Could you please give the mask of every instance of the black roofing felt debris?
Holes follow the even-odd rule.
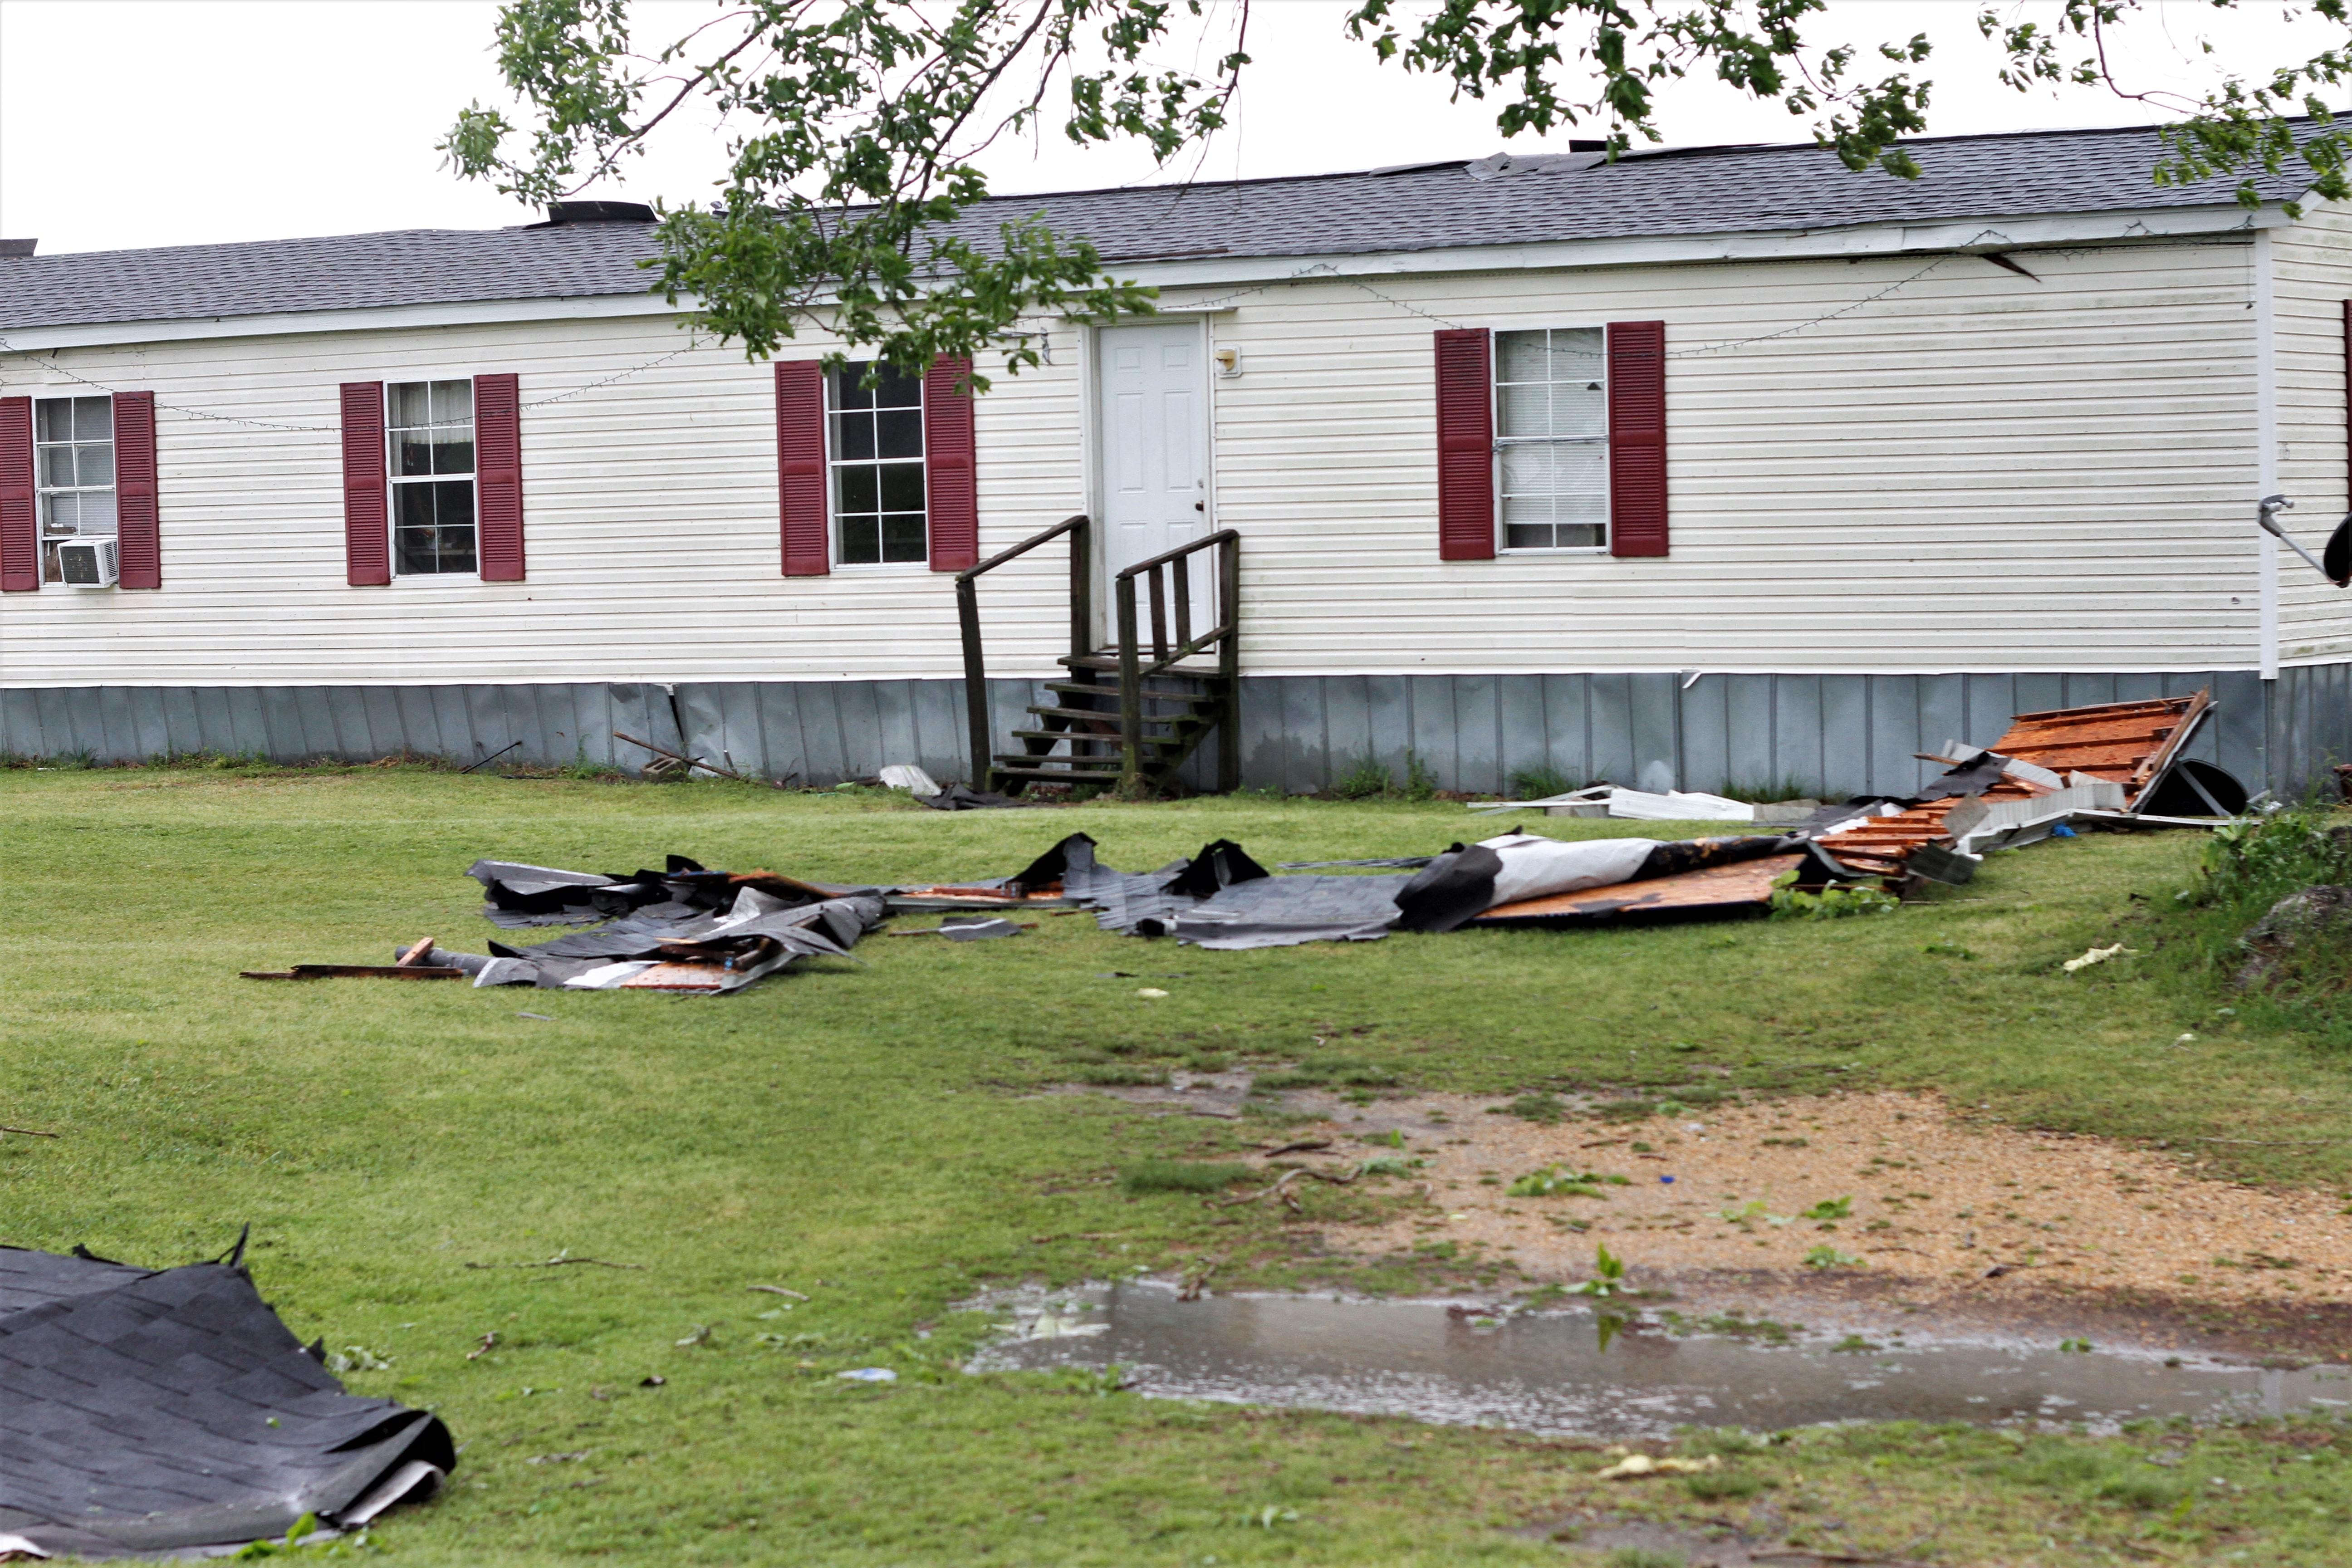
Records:
[[[425,961],[465,970],[478,986],[532,984],[541,988],[659,990],[704,994],[729,994],[810,956],[842,956],[885,917],[881,889],[814,883],[762,870],[741,873],[709,870],[688,857],[670,855],[664,868],[614,876],[480,859],[468,871],[485,886],[485,917],[506,928],[598,922],[591,928],[527,947],[492,942],[488,958],[432,948]]]
[[[240,1264],[222,1260],[152,1271],[98,1258],[0,1247],[0,1557],[13,1551],[99,1558],[223,1550],[283,1535],[307,1513],[329,1531],[362,1524],[393,1503],[428,1496],[457,1465],[451,1436],[438,1417],[382,1399],[352,1396],[285,1327]]]

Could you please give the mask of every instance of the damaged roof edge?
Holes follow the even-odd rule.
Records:
[[[2218,201],[2203,205],[1925,222],[1882,222],[1402,249],[1106,258],[1107,266],[1125,279],[1166,290],[1306,279],[1605,268],[1713,262],[1857,258],[1916,253],[2197,238],[2249,238],[2253,231],[2292,224],[2275,203],[2253,209]],[[0,336],[0,354],[133,343],[459,325],[684,315],[699,303],[688,296],[673,304],[650,290],[604,294],[584,293],[330,310],[16,327]],[[1178,299],[1165,302],[1171,311],[1188,308]]]

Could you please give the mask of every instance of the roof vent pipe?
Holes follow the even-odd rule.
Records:
[[[537,226],[561,226],[608,223],[653,224],[658,219],[650,206],[641,204],[598,200],[554,202],[548,205],[545,224]]]

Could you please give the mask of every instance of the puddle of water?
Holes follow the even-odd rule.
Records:
[[[1675,1338],[1637,1320],[1603,1346],[1601,1319],[1579,1309],[1476,1321],[1458,1303],[1240,1293],[1182,1302],[1171,1284],[1142,1281],[1042,1294],[1027,1291],[974,1304],[1010,1317],[1007,1337],[974,1357],[971,1371],[1119,1367],[1135,1391],[1150,1395],[1310,1408],[1614,1438],[1661,1438],[1681,1426],[1734,1426],[1759,1431],[1832,1422],[1898,1420],[2077,1424],[2108,1431],[2126,1421],[2179,1415],[2214,1418],[2352,1406],[2352,1370],[2275,1370],[2229,1361],[2116,1350],[2070,1351],[1998,1339],[1935,1339],[1906,1323],[1905,1342],[1863,1351],[1832,1349],[1842,1339],[1804,1334],[1779,1347],[1711,1334]]]

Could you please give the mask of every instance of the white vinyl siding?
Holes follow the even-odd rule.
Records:
[[[2333,205],[2315,204],[2298,225],[2270,236],[2278,394],[2278,471],[2280,489],[2297,503],[2294,510],[2281,514],[2280,523],[2316,556],[2329,534],[2352,509],[2347,488],[2347,443],[2345,301],[2352,297],[2352,215]],[[2337,590],[2291,552],[2280,550],[2280,656],[2283,663],[2307,663],[2352,658],[2352,590]],[[2244,507],[2246,538],[2252,539],[2252,504]]]
[[[1244,534],[1243,667],[1256,674],[1658,670],[1916,671],[2248,668],[2255,659],[2251,246],[2225,239],[2019,253],[2038,283],[1964,255],[1906,284],[1929,258],[1745,262],[1381,278],[1378,298],[1342,279],[1192,290],[1231,306],[1210,320],[1213,343],[1240,349],[1240,375],[1213,380],[1213,516]],[[953,595],[945,575],[905,571],[781,576],[772,373],[711,341],[682,355],[671,320],[620,318],[65,349],[55,363],[100,384],[155,389],[169,575],[161,592],[117,596],[26,595],[0,605],[0,681],[9,686],[859,679],[961,673]],[[1432,319],[1507,331],[1639,319],[1666,321],[1673,556],[1644,561],[1537,553],[1486,563],[1437,559]],[[488,362],[520,371],[531,571],[528,584],[427,575],[384,592],[345,585],[337,385],[461,375]],[[982,555],[1087,508],[1082,335],[1059,320],[1045,325],[1051,364],[997,383],[976,406]],[[992,675],[1050,677],[1066,636],[1066,555],[1056,543],[982,579],[979,592]],[[0,355],[0,393],[70,391],[47,355]],[[817,355],[835,345],[809,332],[793,352]]]

